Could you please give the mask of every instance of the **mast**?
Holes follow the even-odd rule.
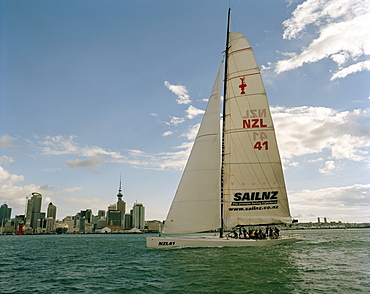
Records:
[[[221,221],[220,234],[220,238],[224,237],[223,236],[223,229],[224,225],[223,218],[223,214],[224,186],[224,152],[225,148],[224,139],[225,119],[226,111],[226,94],[227,88],[226,90],[227,79],[228,71],[227,73],[228,63],[229,39],[230,25],[230,20],[231,8],[229,8],[228,13],[227,29],[226,40],[225,59],[224,80],[224,87],[223,91],[224,95],[223,104],[223,117],[222,134],[221,167],[221,203],[220,208],[221,206],[220,217]]]

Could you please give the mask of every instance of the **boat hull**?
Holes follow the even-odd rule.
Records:
[[[213,237],[147,237],[146,241],[147,247],[160,249],[161,248],[174,248],[197,247],[233,247],[256,246],[270,246],[293,243],[301,240],[293,237],[286,238],[270,239],[255,240],[249,239],[232,239]]]

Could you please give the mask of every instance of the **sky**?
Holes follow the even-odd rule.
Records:
[[[302,222],[316,222],[318,217],[332,221],[355,222],[370,222],[370,82],[370,2],[366,0],[264,0],[142,1],[116,0],[42,1],[2,0],[0,4],[1,61],[0,66],[0,204],[7,203],[12,209],[12,217],[25,212],[26,197],[36,191],[43,195],[42,212],[50,201],[57,206],[57,218],[61,219],[88,208],[94,213],[116,202],[121,175],[124,198],[129,210],[136,201],[145,205],[147,220],[164,219],[172,201],[222,59],[225,42],[228,7],[232,9],[231,29],[247,36],[260,66],[273,117],[284,168],[285,178],[292,216]]]

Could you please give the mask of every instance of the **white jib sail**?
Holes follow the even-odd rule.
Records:
[[[225,140],[224,193],[224,222],[226,229],[239,225],[250,225],[283,223],[290,222],[291,220],[281,161],[276,140],[274,128],[266,95],[260,72],[251,47],[244,35],[237,33],[230,33],[228,65],[225,125],[224,136]]]
[[[222,66],[221,66],[198,132],[180,182],[162,230],[163,234],[174,234],[200,232],[216,229],[220,227],[220,164],[220,101],[222,78]]]

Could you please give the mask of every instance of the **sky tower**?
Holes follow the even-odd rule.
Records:
[[[124,225],[124,218],[126,210],[126,204],[123,200],[122,198],[123,196],[121,185],[121,174],[120,177],[120,183],[118,193],[117,195],[118,199],[116,206],[116,209],[121,212],[121,227],[125,226]]]
[[[121,174],[120,177],[120,181],[119,188],[117,196],[118,198],[118,202],[123,202],[122,197],[123,197],[121,185]]]

